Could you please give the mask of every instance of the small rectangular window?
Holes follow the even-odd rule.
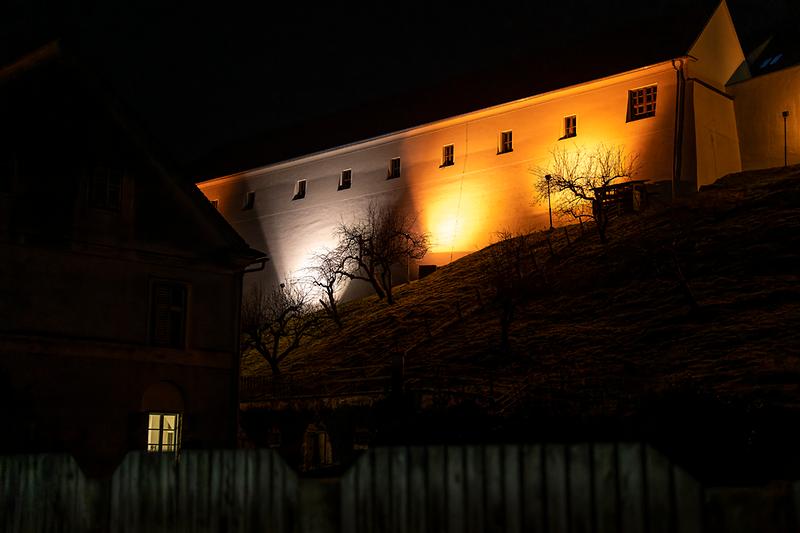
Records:
[[[245,196],[245,200],[242,209],[245,210],[250,210],[254,208],[255,198],[255,191],[248,191]]]
[[[213,208],[217,210],[219,210],[219,200],[217,199],[211,199],[210,202]]]
[[[351,169],[346,169],[341,172],[338,188],[340,190],[349,189],[351,186],[351,181],[352,173]]]
[[[185,344],[185,336],[187,309],[187,289],[184,284],[172,282],[154,282],[152,289],[151,334],[151,341],[152,345],[174,348],[183,348]]]
[[[442,150],[442,162],[441,167],[450,166],[454,164],[454,144],[450,144],[444,146]]]
[[[391,158],[390,162],[387,180],[388,179],[392,179],[399,178],[401,169],[400,164],[400,157],[396,158]]]
[[[181,417],[179,413],[149,413],[148,420],[147,452],[170,452],[175,453],[179,450],[180,444]]]
[[[294,195],[292,199],[295,200],[305,198],[306,194],[306,180],[299,180],[296,182]]]
[[[513,151],[512,132],[511,130],[501,132],[500,136],[500,140],[498,154],[508,153]]]
[[[564,117],[564,131],[563,135],[561,139],[571,138],[577,136],[577,130],[576,126],[577,124],[575,115]]]
[[[656,111],[656,104],[657,86],[654,85],[629,91],[628,106],[628,121],[632,121],[654,116]]]
[[[123,171],[119,168],[114,168],[99,164],[94,167],[91,177],[89,193],[89,203],[91,207],[115,211],[119,210],[121,205],[122,183]]]

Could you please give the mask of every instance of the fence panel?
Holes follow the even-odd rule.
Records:
[[[373,449],[363,455],[341,480],[341,522],[342,532],[405,531],[462,533],[474,531],[566,531],[581,532],[702,531],[701,486],[674,466],[656,450],[638,443],[555,444],[395,447]],[[388,509],[388,524],[382,517]]]
[[[0,504],[0,531],[14,533],[109,531],[122,533],[145,531],[149,533],[166,532],[288,532],[293,530],[297,498],[296,476],[273,450],[235,450],[205,451],[185,450],[178,461],[171,455],[130,452],[109,480],[86,478],[71,456],[50,454],[0,456],[0,486],[2,493]]]

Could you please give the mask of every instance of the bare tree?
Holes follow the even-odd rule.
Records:
[[[343,273],[342,255],[336,250],[327,249],[314,255],[312,259],[312,266],[307,269],[309,273],[309,283],[321,290],[322,296],[318,301],[328,315],[341,330],[342,322],[338,310],[338,293],[347,277]]]
[[[495,289],[494,300],[498,307],[500,316],[501,336],[501,346],[505,352],[510,352],[509,333],[520,297],[524,295],[531,281],[531,275],[538,271],[538,266],[535,255],[535,247],[532,241],[532,236],[527,232],[515,232],[508,230],[503,230],[496,233],[495,242],[486,249],[488,282]]]
[[[359,279],[369,282],[380,299],[386,297],[388,303],[394,303],[392,288],[392,266],[397,265],[409,260],[419,260],[427,253],[429,246],[429,236],[414,229],[415,221],[413,217],[396,207],[380,206],[374,201],[369,204],[365,217],[351,224],[341,223],[335,232],[339,242],[336,252],[341,260],[342,274],[351,279]]]
[[[311,334],[317,322],[317,317],[309,303],[309,293],[307,288],[296,282],[288,281],[267,289],[261,284],[253,286],[243,301],[241,322],[242,322],[243,349],[253,348],[267,361],[275,378],[280,375],[280,363],[294,350],[300,346],[302,340]]]
[[[551,161],[548,167],[538,169],[532,172],[537,176],[535,187],[539,201],[549,200],[550,196],[554,195],[556,199],[556,210],[560,215],[574,217],[580,221],[593,219],[601,242],[607,242],[606,231],[609,220],[608,204],[604,201],[608,186],[620,178],[633,176],[638,168],[638,154],[627,154],[622,146],[607,146],[599,143],[592,151],[577,146],[570,150],[565,147],[551,151]]]

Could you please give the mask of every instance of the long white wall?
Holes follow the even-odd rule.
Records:
[[[789,165],[800,163],[800,64],[783,70],[774,72],[729,86],[729,91],[734,97],[737,124],[743,169],[747,170],[784,165],[784,155]],[[784,122],[783,112],[789,113]]]
[[[420,228],[431,233],[433,247],[421,264],[442,264],[487,245],[499,229],[539,229],[547,226],[547,204],[536,204],[533,191],[534,170],[548,165],[553,149],[582,147],[591,148],[599,144],[624,146],[627,152],[640,154],[640,168],[636,178],[658,181],[672,179],[676,74],[670,63],[666,63],[506,104],[305,157],[201,183],[200,187],[209,199],[218,200],[221,212],[251,245],[271,255],[271,274],[279,276],[300,274],[313,253],[326,246],[333,246],[333,231],[338,223],[356,218],[372,199],[400,202],[417,215]],[[656,116],[628,122],[628,90],[651,85],[658,86]],[[577,137],[562,140],[565,116],[577,116]],[[513,131],[513,152],[498,154],[501,131]],[[454,144],[454,165],[441,168],[442,147]],[[352,169],[352,188],[337,191],[340,174],[343,169]],[[401,158],[401,177],[386,179],[391,158]],[[297,180],[307,180],[306,198],[293,200]],[[256,192],[254,209],[242,210],[247,191]]]

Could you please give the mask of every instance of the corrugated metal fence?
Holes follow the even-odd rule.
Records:
[[[703,495],[701,486],[681,469],[673,465],[662,455],[648,446],[632,443],[610,444],[462,446],[397,447],[377,449],[362,457],[342,479],[341,531],[354,532],[542,532],[598,533],[613,532],[703,532]]]
[[[70,455],[21,455],[0,457],[0,481],[2,488],[2,506],[0,510],[0,529],[5,532],[94,531],[133,532],[213,532],[264,531],[280,533],[293,531],[296,514],[297,476],[273,450],[239,450],[201,451],[185,450],[177,463],[171,456],[136,452],[129,453],[109,481],[86,479]]]
[[[705,488],[651,447],[635,443],[587,443],[462,446],[407,446],[376,448],[364,454],[340,479],[300,479],[273,450],[184,451],[178,462],[169,456],[131,452],[109,480],[87,479],[69,455],[32,455],[0,456],[0,531],[14,533],[57,532],[253,532],[352,533],[366,532],[465,533],[475,532],[634,533],[798,531],[800,502],[800,481],[775,483],[761,487]]]

